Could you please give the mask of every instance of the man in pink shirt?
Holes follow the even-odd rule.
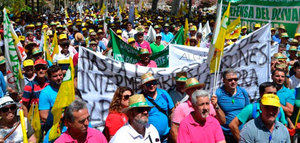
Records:
[[[176,142],[178,134],[178,130],[180,122],[191,113],[194,109],[191,102],[191,96],[195,91],[200,89],[204,87],[205,86],[203,83],[199,83],[199,81],[195,78],[189,78],[186,82],[185,88],[185,92],[189,95],[189,99],[185,102],[179,104],[175,109],[171,117],[172,119],[171,133],[173,141],[174,142]],[[211,102],[209,105],[210,109],[209,111],[209,115],[216,118],[222,124],[224,124],[226,119],[224,117],[219,115],[224,115],[224,111],[220,110],[216,103],[218,101],[217,100],[214,95]]]
[[[152,60],[150,60],[150,55],[151,55],[147,49],[140,49],[140,55],[139,53],[140,60],[137,64],[136,62],[136,65],[150,67],[156,68],[157,66],[156,62]]]
[[[137,39],[135,43],[135,46],[139,49],[147,49],[151,55],[152,53],[152,49],[151,51],[150,44],[146,41],[144,39],[144,29],[141,27],[137,27],[136,30],[138,33],[136,35]]]
[[[90,118],[87,107],[86,108],[86,103],[78,99],[74,101],[65,109],[64,114],[64,120],[65,124],[68,128],[66,132],[61,135],[55,142],[56,143],[63,143],[68,142],[79,143],[77,142],[84,143],[92,143],[96,142],[99,143],[107,143],[107,141],[104,135],[99,131],[95,129],[91,128],[88,127],[89,122]]]
[[[192,94],[191,98],[191,102],[194,109],[191,113],[180,122],[180,127],[179,125],[177,141],[179,143],[200,143],[198,142],[207,143],[225,143],[225,138],[223,134],[222,129],[218,120],[213,117],[209,115],[210,109],[210,103],[209,94],[207,91],[203,90],[197,90]]]

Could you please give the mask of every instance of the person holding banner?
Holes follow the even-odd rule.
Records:
[[[140,49],[139,55],[140,59],[141,60],[137,63],[136,64],[136,65],[149,67],[156,68],[157,68],[157,65],[155,61],[151,60],[150,59],[151,53],[149,53],[148,49]]]
[[[245,107],[250,103],[249,98],[248,92],[245,89],[238,86],[238,80],[237,73],[235,70],[231,69],[226,69],[222,74],[223,81],[224,85],[220,87],[216,90],[217,102],[220,109],[225,113],[226,123],[222,125],[221,123],[221,125],[225,136],[226,142],[237,142],[233,136],[230,130],[229,125],[231,122],[242,110]],[[238,127],[241,129],[242,127],[243,126]]]
[[[170,116],[174,107],[173,101],[172,100],[169,94],[164,90],[157,87],[158,82],[153,76],[150,72],[146,73],[141,76],[141,86],[142,92],[141,92],[145,97],[147,101],[147,104],[151,106],[155,106],[149,112],[149,124],[151,124],[156,128],[159,133],[160,138],[162,143],[166,143],[168,139],[170,128],[170,120],[169,116]]]
[[[11,97],[7,96],[0,98],[0,133],[1,137],[0,138],[0,143],[2,139],[4,143],[5,142],[23,142],[23,134],[19,116],[17,116],[17,109],[19,104],[14,101],[13,100]],[[26,117],[24,117],[25,121],[25,122],[27,137],[29,137],[28,141],[31,142],[36,142],[36,138],[34,134],[34,131]]]
[[[67,107],[66,108],[64,112],[64,117],[63,117],[65,125],[67,126],[67,131],[62,134],[58,139],[56,139],[54,143],[79,142],[77,143],[88,142],[107,143],[107,141],[105,137],[99,130],[92,128],[88,127],[90,119],[90,115],[87,108],[86,104],[83,100],[76,99]]]

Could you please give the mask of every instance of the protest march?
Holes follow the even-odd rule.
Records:
[[[0,143],[64,143],[68,142],[85,143],[202,143],[298,143],[300,139],[300,28],[300,0],[203,0],[97,0],[93,1],[83,0],[14,0],[8,1],[0,0]]]

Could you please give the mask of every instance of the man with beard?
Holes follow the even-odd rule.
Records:
[[[50,81],[50,84],[43,89],[40,94],[39,101],[39,109],[41,121],[45,123],[49,114],[50,110],[53,106],[61,83],[62,83],[63,78],[63,74],[61,69],[59,66],[55,65],[54,65],[50,67],[47,72],[49,81]]]
[[[160,138],[161,138],[161,142],[167,142],[167,139],[169,135],[170,128],[169,123],[170,125],[170,120],[169,116],[171,115],[174,105],[172,100],[170,96],[167,91],[163,90],[164,89],[157,88],[158,81],[154,78],[150,72],[148,72],[141,76],[141,83],[142,93],[145,97],[147,101],[147,103],[151,106],[156,106],[150,110],[149,113],[149,124],[151,124],[158,130]]]
[[[210,109],[210,103],[209,94],[207,91],[203,90],[197,90],[192,94],[191,99],[192,105],[194,109],[184,120],[180,122],[180,124],[178,132],[177,142],[180,143],[197,143],[202,142],[213,143],[211,142],[220,143],[225,143],[225,138],[223,134],[222,129],[218,120],[213,117],[209,115]]]
[[[242,130],[241,129],[240,138],[240,143],[249,143],[256,142],[263,143],[270,142],[279,143],[277,142],[289,143],[290,139],[289,134],[287,129],[283,124],[276,120],[279,111],[279,107],[281,107],[281,105],[278,96],[277,96],[273,94],[264,94],[260,101],[261,103],[260,107],[261,109],[261,116],[246,123]]]
[[[286,116],[289,117],[292,115],[294,108],[295,97],[292,91],[286,87],[285,88],[284,83],[286,78],[286,74],[284,70],[279,69],[275,69],[272,73],[272,77],[273,83],[275,83],[277,91],[277,96],[278,96],[282,107],[284,111]]]
[[[74,101],[65,109],[63,118],[66,126],[67,126],[67,131],[62,134],[55,142],[56,143],[71,142],[92,142],[103,143],[107,143],[107,141],[104,135],[99,131],[95,129],[88,127],[90,119],[90,116],[87,108],[86,103],[78,99]]]
[[[221,125],[225,136],[226,142],[237,142],[234,138],[230,130],[229,125],[234,118],[240,113],[242,109],[250,103],[247,91],[244,89],[238,86],[238,81],[237,72],[232,69],[228,69],[223,72],[222,76],[224,85],[217,89],[216,92],[217,97],[217,101],[219,108],[225,113],[226,123],[222,125]],[[241,129],[242,127],[243,126],[238,127]]]
[[[24,88],[24,91],[22,99],[24,105],[29,109],[31,105],[39,102],[39,96],[41,91],[49,84],[46,77],[47,67],[47,63],[46,61],[42,59],[38,59],[37,61],[36,59],[34,66],[34,70],[36,75],[32,82],[31,80]],[[27,69],[27,74],[31,73],[28,70]],[[24,66],[25,69],[29,67],[25,64],[27,66]],[[23,62],[26,63],[25,61]],[[33,72],[32,75],[34,74]],[[33,66],[32,67],[33,69]]]
[[[128,124],[125,125],[117,131],[117,132],[110,141],[110,143],[125,143],[142,142],[159,143],[160,141],[158,132],[154,126],[150,124],[148,124],[148,120],[149,112],[152,107],[153,106],[149,106],[143,94],[135,94],[129,98],[129,107],[124,109],[124,111],[127,115],[128,119]]]

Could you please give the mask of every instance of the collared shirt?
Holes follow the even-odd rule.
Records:
[[[237,117],[244,125],[248,120],[253,119],[253,112],[254,104],[256,104],[256,113],[255,118],[258,118],[261,113],[260,107],[260,103],[254,103],[247,105],[237,116]],[[285,118],[285,114],[281,106],[280,109],[280,118],[279,115],[277,115],[276,120],[280,121],[281,123],[286,125],[287,123],[286,119]]]
[[[248,121],[243,128],[240,133],[240,143],[255,143],[253,142],[260,143],[290,143],[290,137],[287,129],[284,125],[277,121],[275,121],[275,123],[273,131],[271,132],[268,130],[262,121],[260,117],[255,119]]]
[[[160,137],[164,136],[168,134],[170,129],[168,121],[169,120],[167,116],[163,113],[159,111],[156,107],[153,107],[149,112],[149,124],[151,124],[156,128],[159,133]],[[169,109],[167,108],[172,109],[174,106],[173,102],[167,91],[157,88],[157,95],[154,101],[157,105],[165,111],[166,111]],[[150,97],[145,98],[149,106],[154,106],[147,98],[152,99],[154,99]],[[168,101],[165,100],[167,99]],[[164,96],[166,97],[163,97]]]
[[[30,82],[26,85],[25,84],[23,96],[22,99],[22,101],[33,103],[38,103],[39,101],[39,96],[41,91],[48,85],[49,85],[48,81],[47,81],[42,85],[39,84],[36,78],[34,80]]]
[[[162,44],[158,45],[154,42],[150,44],[150,47],[153,53],[156,53],[162,51],[164,49],[164,45]]]
[[[234,95],[232,95],[225,90],[224,85],[216,90],[216,94],[218,99],[218,104],[225,114],[226,122],[226,124],[221,126],[224,132],[224,134],[229,135],[227,134],[231,135],[231,130],[230,132],[229,125],[230,123],[235,117],[237,115],[241,112],[242,109],[250,103],[248,94],[246,90],[238,86],[236,88],[236,94]],[[242,124],[239,128],[241,129],[242,128]]]
[[[225,140],[220,124],[217,119],[213,118],[215,117],[209,116],[207,117],[205,122],[204,125],[201,125],[197,122],[196,122],[191,114],[189,114],[180,124],[178,131],[178,135],[177,140],[178,143],[213,143]]]
[[[182,103],[179,104],[175,109],[172,116],[172,122],[179,124],[179,123],[193,111],[194,111],[194,109],[192,105],[191,101],[187,100],[186,102]],[[216,117],[216,112],[212,104],[210,102],[210,111],[209,115],[214,117],[215,115]]]
[[[39,102],[39,110],[50,110],[53,106],[57,96],[58,91],[59,90],[55,88],[50,85],[46,86],[40,93]]]
[[[127,124],[118,130],[117,132],[110,141],[110,143],[160,143],[160,140],[158,132],[154,126],[150,124],[146,125],[145,130],[145,134],[144,136],[140,134],[129,124]]]
[[[283,87],[278,91],[277,92],[278,98],[279,96],[280,103],[285,106],[286,106],[286,104],[287,102],[293,105],[294,105],[295,99],[295,95],[292,90],[291,90],[287,88],[283,85]]]
[[[151,55],[152,51],[150,47],[150,44],[146,41],[145,40],[141,43],[135,42],[135,46],[139,49],[147,49]]]
[[[162,35],[162,41],[170,42],[174,37],[174,35],[170,32],[167,33],[167,34],[164,32],[159,33]]]
[[[150,60],[149,64],[145,67],[148,67],[157,68],[157,65],[155,61],[151,60]],[[143,66],[144,66],[141,62],[140,60],[137,64],[136,62],[136,65]]]
[[[87,131],[87,135],[85,140],[84,143],[107,143],[107,141],[105,137],[101,132],[97,130],[92,128],[88,128]],[[61,135],[55,142],[56,143],[78,143],[78,141],[74,139],[69,135],[68,131],[67,131]]]

